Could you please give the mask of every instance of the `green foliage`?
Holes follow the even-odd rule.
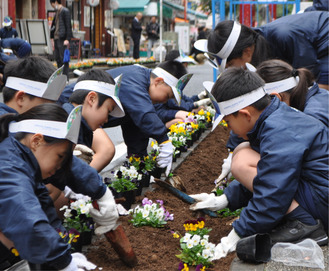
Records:
[[[137,189],[136,183],[132,182],[132,181],[127,179],[123,177],[122,178],[118,178],[113,181],[109,186],[113,188],[117,192],[119,193],[133,190]]]
[[[230,211],[230,209],[228,208],[224,208],[224,209],[217,211],[220,217],[231,217],[229,216],[237,217],[239,216],[242,210],[243,209],[238,209],[234,211]]]

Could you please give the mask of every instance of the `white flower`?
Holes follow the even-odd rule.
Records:
[[[185,242],[186,243],[189,239],[190,241],[190,238],[192,235],[188,233],[185,233],[184,237],[183,238],[183,242]]]
[[[70,218],[72,216],[71,213],[71,209],[66,209],[64,213],[64,217],[66,218]]]
[[[194,235],[191,240],[193,241],[194,246],[198,245],[200,241],[200,236],[198,235]]]
[[[205,247],[207,249],[211,250],[215,248],[215,244],[209,242]]]
[[[156,203],[152,203],[151,208],[152,212],[153,211],[157,209],[157,204]]]
[[[187,246],[189,249],[193,247],[194,245],[194,243],[192,239],[189,239],[187,242]]]
[[[149,211],[151,211],[151,205],[147,204],[144,206],[144,210]]]
[[[142,174],[138,174],[137,180],[141,180],[142,178]]]
[[[200,242],[200,243],[202,246],[206,246],[208,243],[209,242],[205,239],[202,239]]]
[[[204,239],[208,241],[209,239],[209,235],[204,235],[203,238]]]
[[[68,208],[68,207],[69,206],[65,205],[58,210],[62,211]]]
[[[164,213],[163,209],[159,208],[161,209],[156,210],[156,217],[160,219],[163,217]]]
[[[145,218],[149,216],[149,211],[145,210],[143,210],[142,214],[143,218]]]
[[[208,259],[210,257],[211,257],[212,254],[210,250],[208,249],[204,249],[202,252],[202,257],[205,257],[203,258]]]
[[[88,214],[89,213],[89,209],[86,205],[82,207],[81,206],[80,210],[82,214]]]

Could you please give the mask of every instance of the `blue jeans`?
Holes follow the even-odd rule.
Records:
[[[147,56],[148,58],[151,57],[152,49],[157,40],[155,39],[148,39],[148,47]]]

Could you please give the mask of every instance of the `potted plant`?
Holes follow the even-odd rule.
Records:
[[[59,210],[65,210],[64,214],[63,225],[69,234],[72,229],[74,229],[80,233],[79,241],[80,240],[82,245],[90,245],[94,227],[94,223],[91,216],[90,216],[89,212],[92,207],[91,200],[82,198],[75,201],[71,201],[69,206],[65,205]]]
[[[122,196],[127,200],[121,204],[127,209],[130,209],[131,205],[134,203],[135,199],[135,191],[137,188],[137,184],[141,179],[141,174],[138,173],[134,166],[127,167],[123,166],[120,166],[119,170],[117,170],[114,174],[113,178],[108,186],[113,189],[116,193],[120,193],[123,195]]]

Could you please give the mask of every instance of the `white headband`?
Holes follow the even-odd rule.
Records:
[[[64,122],[45,120],[30,119],[17,122],[11,122],[9,126],[9,132],[12,133],[24,132],[29,133],[39,133],[51,137],[62,139],[67,139],[76,144],[78,139],[81,121],[81,117],[82,105],[76,107],[72,110],[65,123]]]
[[[122,79],[122,75],[120,75],[114,79],[116,83],[115,85],[99,81],[93,80],[83,80],[77,83],[74,87],[73,92],[78,90],[82,90],[95,91],[95,92],[103,94],[111,98],[115,101],[116,105],[116,107],[108,114],[110,115],[117,118],[126,116],[122,105],[119,99],[119,91]]]
[[[241,30],[241,25],[238,23],[234,21],[232,30],[226,42],[222,48],[216,55],[223,59],[227,59],[233,50],[236,44],[240,34]]]
[[[159,67],[156,67],[152,72],[159,77],[163,78],[164,82],[170,86],[176,86],[176,83],[177,85],[179,79],[178,79],[168,72],[163,69]]]
[[[264,88],[262,87],[240,96],[223,102],[218,103],[214,97],[211,93],[211,90],[214,84],[215,83],[208,81],[206,81],[202,84],[205,88],[209,98],[210,98],[218,116],[216,118],[213,124],[212,131],[213,131],[223,118],[225,116],[231,114],[240,110],[252,104],[257,101],[263,97],[267,94]]]
[[[266,95],[265,88],[261,87],[257,89],[245,94],[235,98],[225,101],[218,103],[221,115],[228,115],[238,111],[245,107],[250,105],[257,101]]]
[[[67,77],[61,73],[64,71],[62,66],[61,68],[57,70],[52,74],[47,83],[44,83],[36,81],[15,77],[11,77],[11,76],[7,78],[5,86],[9,88],[14,89],[19,91],[23,91],[28,94],[38,97],[54,101],[57,101],[59,97],[66,85]]]
[[[265,84],[265,91],[269,94],[274,93],[272,92],[280,93],[288,90],[292,88],[296,87],[299,81],[299,77],[297,75],[296,77],[292,77],[282,80]]]
[[[73,92],[77,90],[86,90],[93,91],[104,94],[105,95],[111,97],[114,95],[115,95],[115,85],[107,83],[94,80],[83,80],[79,82],[74,86]]]

